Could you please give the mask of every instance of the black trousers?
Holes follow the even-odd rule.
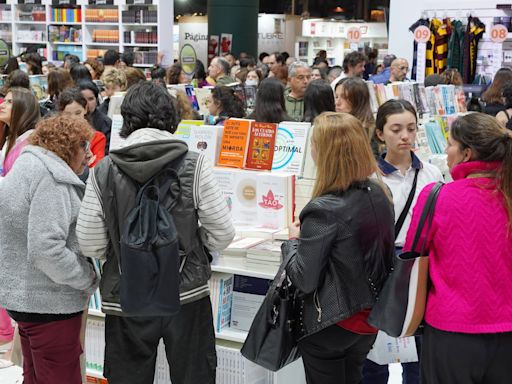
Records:
[[[465,334],[441,331],[426,324],[423,339],[421,370],[423,384],[512,384],[512,332],[493,334]]]
[[[333,325],[321,331],[305,338],[297,343],[301,353],[306,375],[306,380],[308,384],[359,384],[362,377],[362,369],[364,361],[376,338],[376,335],[359,335],[346,330],[336,325]]]
[[[108,380],[109,384],[153,384],[158,344],[163,337],[168,362],[170,366],[170,375],[173,384],[215,384],[216,358],[215,343],[210,298],[207,297],[192,303],[183,305],[177,315],[170,317],[126,317],[107,315],[105,323],[105,339],[106,343],[104,375]]]

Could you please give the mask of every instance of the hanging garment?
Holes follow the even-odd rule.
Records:
[[[432,19],[429,26],[431,33],[429,42],[427,42],[426,53],[426,54],[425,77],[431,75],[435,73],[434,68],[434,53],[435,37],[434,30],[433,28],[435,24],[434,20],[438,20],[436,19]]]
[[[476,73],[476,64],[477,60],[478,44],[483,35],[485,31],[485,25],[476,17],[471,17],[471,15],[468,19],[468,23],[466,33],[465,41],[464,64],[464,83],[468,84],[472,83],[475,77]]]
[[[415,40],[414,43],[414,47],[413,60],[411,72],[411,79],[416,80],[417,78],[417,56],[418,44]],[[418,19],[414,24],[410,26],[409,30],[414,34],[415,29],[420,26],[424,26],[429,27],[430,23],[428,19]],[[427,44],[427,50],[430,43],[429,41]]]
[[[449,19],[445,19],[442,21],[438,19],[433,19],[431,23],[434,37],[434,44],[433,55],[434,63],[433,65],[435,74],[440,74],[446,70],[447,66],[448,48],[448,44],[451,34],[451,24]]]
[[[448,45],[448,51],[447,64],[448,68],[453,68],[457,69],[462,76],[464,76],[463,72],[464,70],[464,51],[465,31],[465,27],[460,20],[456,20],[452,22],[451,34]]]

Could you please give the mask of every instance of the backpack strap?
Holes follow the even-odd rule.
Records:
[[[405,221],[407,215],[412,204],[416,191],[418,175],[420,168],[416,168],[415,174],[412,186],[406,203],[395,225],[395,238],[397,238],[402,228]]]

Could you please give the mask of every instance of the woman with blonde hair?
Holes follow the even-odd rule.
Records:
[[[473,113],[459,118],[452,124],[446,153],[448,165],[454,181],[443,186],[439,194],[427,238],[423,234],[418,243],[425,256],[429,255],[429,274],[430,286],[426,304],[421,367],[423,384],[438,384],[442,383],[459,384],[507,384],[512,382],[512,371],[510,367],[512,346],[512,134],[493,117],[480,113]],[[422,211],[434,184],[430,184],[423,189],[418,198],[404,245],[404,251],[410,251]]]
[[[283,244],[283,254],[287,267],[288,276],[299,292],[301,312],[297,326],[298,342],[304,365],[308,384],[360,384],[362,366],[378,332],[367,323],[369,313],[391,268],[394,254],[394,229],[393,208],[389,198],[380,183],[370,179],[378,168],[362,126],[358,119],[346,113],[324,112],[315,119],[311,141],[312,157],[317,167],[317,178],[314,186],[313,198],[300,213],[300,230],[295,226],[290,229],[291,239]]]

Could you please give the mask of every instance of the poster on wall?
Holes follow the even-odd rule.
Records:
[[[258,18],[258,52],[281,52],[286,50],[285,31],[285,15],[269,14],[260,14]]]
[[[193,47],[197,55],[197,58],[206,64],[208,56],[208,25],[206,17],[203,22],[184,22],[179,24],[179,42],[180,50],[187,44]]]
[[[232,48],[232,34],[223,33],[221,34],[220,49],[220,55],[225,54],[231,52]]]
[[[217,35],[211,35],[209,36],[208,45],[208,64],[214,57],[219,55],[219,36]]]

